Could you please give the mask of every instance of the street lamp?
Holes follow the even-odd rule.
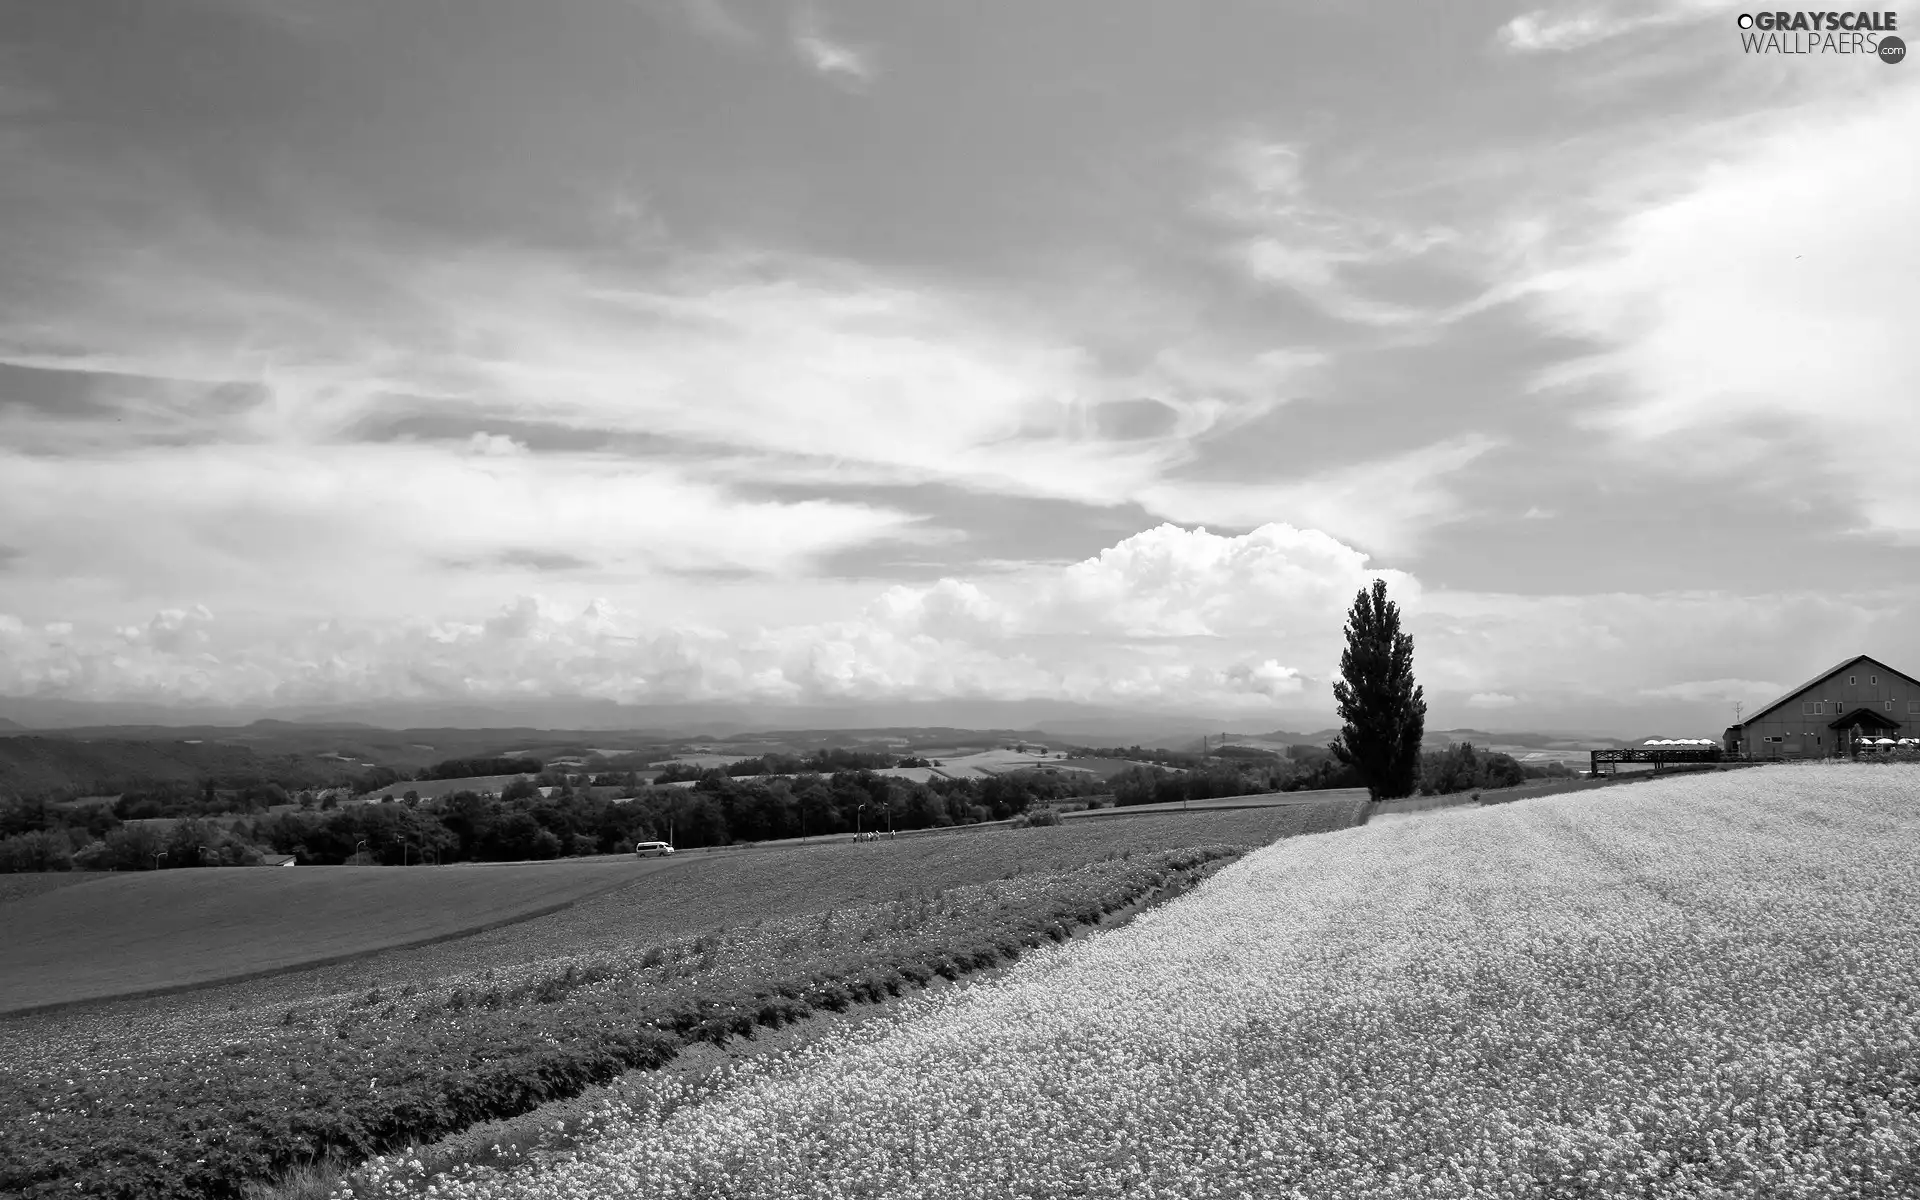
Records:
[[[368,846],[368,841],[363,839],[356,842],[355,857],[358,857],[362,847]]]
[[[163,850],[153,854],[154,864],[154,868],[157,872],[159,860],[168,856],[168,852]]]
[[[868,805],[864,803],[861,803],[856,806],[856,842],[863,840],[861,836],[863,826],[862,821],[864,810]]]

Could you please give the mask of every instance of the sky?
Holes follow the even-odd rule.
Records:
[[[1434,726],[1715,735],[1734,715],[1858,652],[1920,674],[1920,220],[1920,67],[1860,54],[1745,54],[1732,5],[1696,0],[1532,7],[1525,3],[761,2],[742,0],[178,0],[0,1],[0,697],[261,706],[577,697],[641,704],[1052,700],[1211,716],[1248,730],[1328,722],[1347,607],[1377,577],[1401,607]]]

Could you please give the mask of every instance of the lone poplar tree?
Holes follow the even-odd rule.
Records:
[[[1386,581],[1375,579],[1370,593],[1364,588],[1357,594],[1345,628],[1346,645],[1340,664],[1342,679],[1333,685],[1342,727],[1341,734],[1328,748],[1340,762],[1355,768],[1375,801],[1410,796],[1416,788],[1426,708],[1423,689],[1415,683],[1412,668],[1413,640],[1401,630],[1398,606],[1386,598]]]

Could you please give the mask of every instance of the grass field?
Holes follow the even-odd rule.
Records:
[[[452,866],[436,868],[325,867],[183,870],[115,873],[80,887],[61,887],[10,903],[0,930],[0,1012],[199,984],[443,937],[538,912],[674,866],[673,860],[611,861]]]
[[[1364,787],[1283,793],[1265,793],[1241,796],[1162,802],[1130,806],[1083,810],[1063,814],[1063,820],[1081,822],[1099,821],[1144,815],[1276,807],[1333,803],[1355,804],[1369,796]]]
[[[82,872],[24,872],[0,874],[0,904],[28,899],[53,891],[105,877],[104,873]]]
[[[929,1196],[1371,1197],[1380,1200],[1488,1200],[1530,1197],[1896,1198],[1920,1195],[1920,768],[1831,764],[1682,776],[1584,794],[1438,812],[1273,846],[1245,857],[1191,894],[1106,935],[1028,956],[997,982],[903,1003],[897,1017],[742,1067],[697,1096],[669,1080],[602,1113],[601,1138],[531,1166],[434,1181],[443,1200],[557,1200],[562,1197],[899,1198]],[[386,1162],[355,1178],[355,1196],[415,1195],[405,1163]]]

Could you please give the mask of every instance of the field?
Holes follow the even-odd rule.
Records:
[[[371,867],[243,868],[116,873],[79,887],[64,887],[8,904],[0,933],[0,1012],[204,983],[453,935],[539,912],[678,865],[672,860],[617,860],[403,869]]]
[[[938,773],[951,778],[982,778],[989,775],[1027,768],[1049,766],[1060,768],[1065,766],[1065,761],[1056,752],[1034,753],[996,748],[956,757],[931,756],[939,761]]]
[[[1243,858],[1189,895],[1107,935],[1030,954],[996,982],[905,1002],[895,1017],[718,1075],[696,1095],[669,1077],[603,1108],[592,1140],[505,1170],[476,1167],[431,1181],[443,1200],[555,1200],[559,1197],[1342,1197],[1419,1200],[1512,1197],[1910,1197],[1920,1188],[1920,767],[1809,765],[1679,777],[1486,808],[1459,808],[1276,845]],[[356,1197],[419,1194],[420,1174],[403,1155],[374,1164],[354,1179]]]
[[[438,780],[402,780],[372,794],[376,797],[392,794],[397,800],[410,791],[417,792],[422,799],[432,799],[463,791],[500,793],[520,775],[491,775]]]
[[[1260,845],[1277,836],[1342,828],[1354,819],[1355,805],[1339,803],[1143,819],[1114,826],[993,831],[948,838],[689,856],[672,867],[549,916],[453,941],[204,990],[11,1018],[0,1025],[0,1123],[32,1121],[33,1139],[0,1152],[0,1191],[72,1195],[104,1178],[144,1179],[127,1196],[229,1194],[233,1171],[282,1165],[303,1146],[352,1146],[365,1152],[407,1129],[458,1129],[460,1120],[510,1114],[671,1054],[681,1039],[728,1035],[898,989],[903,982],[986,967],[1105,912],[1225,852],[1160,849],[1214,842]],[[386,869],[360,872],[401,877],[462,871]],[[190,1144],[209,1157],[192,1165],[177,1158]],[[350,869],[295,868],[320,878]]]
[[[30,872],[0,874],[0,904],[27,899],[35,896],[104,877],[98,873],[74,872]]]
[[[1153,814],[1281,807],[1336,802],[1355,804],[1366,799],[1368,794],[1364,787],[1283,793],[1260,793],[1242,796],[1209,798],[1186,801],[1170,801],[1120,807],[1093,809],[1064,813],[1063,820],[1079,822],[1104,821]]]

